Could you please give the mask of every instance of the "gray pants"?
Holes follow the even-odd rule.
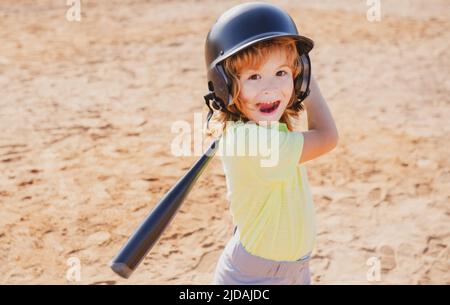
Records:
[[[220,285],[306,285],[310,284],[310,274],[309,265],[310,255],[301,258],[300,260],[291,262],[292,261],[281,262],[267,259],[253,255],[246,251],[239,239],[239,231],[235,231],[235,233],[228,243],[219,259],[214,276],[213,284]]]

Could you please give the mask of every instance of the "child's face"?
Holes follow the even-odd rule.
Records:
[[[279,121],[287,106],[291,98],[294,88],[293,73],[286,60],[286,55],[284,50],[277,50],[270,53],[267,59],[258,70],[244,69],[241,71],[239,80],[241,89],[239,97],[243,104],[243,111],[247,118],[257,123],[262,122],[275,121]]]

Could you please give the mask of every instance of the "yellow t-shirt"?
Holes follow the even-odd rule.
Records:
[[[227,188],[227,198],[230,203],[230,211],[234,222],[239,229],[241,242],[245,249],[251,254],[276,261],[295,261],[312,251],[315,241],[315,227],[313,202],[304,165],[298,164],[303,146],[303,134],[297,131],[293,132],[289,131],[285,123],[268,126],[261,126],[250,121],[246,123],[240,122],[233,122],[227,126],[223,136],[219,142],[219,149],[226,178]],[[270,148],[265,150],[260,147]]]

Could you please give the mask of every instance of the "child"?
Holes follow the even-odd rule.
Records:
[[[308,53],[314,45],[311,40],[298,34],[295,24],[286,12],[271,4],[254,2],[236,6],[223,14],[216,22],[208,34],[205,49],[210,93],[204,98],[211,111],[207,118],[223,124],[223,135],[220,141],[221,147],[228,147],[242,130],[250,131],[250,136],[237,137],[237,144],[248,146],[260,130],[270,131],[271,153],[276,149],[279,158],[270,166],[262,166],[263,153],[236,155],[223,152],[222,158],[228,189],[227,195],[235,228],[233,236],[224,249],[216,268],[214,278],[214,284],[310,284],[309,260],[315,241],[314,209],[306,172],[303,163],[318,157],[331,150],[337,145],[338,135],[333,118],[310,72],[310,61]],[[305,107],[308,115],[308,132],[293,131],[295,118]],[[220,111],[213,114],[212,108]]]

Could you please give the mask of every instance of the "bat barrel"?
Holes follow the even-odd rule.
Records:
[[[151,249],[172,219],[195,183],[214,155],[218,148],[219,138],[212,143],[207,151],[202,156],[176,184],[168,191],[126,243],[115,258],[110,265],[111,269],[117,274],[127,279],[133,272]]]

